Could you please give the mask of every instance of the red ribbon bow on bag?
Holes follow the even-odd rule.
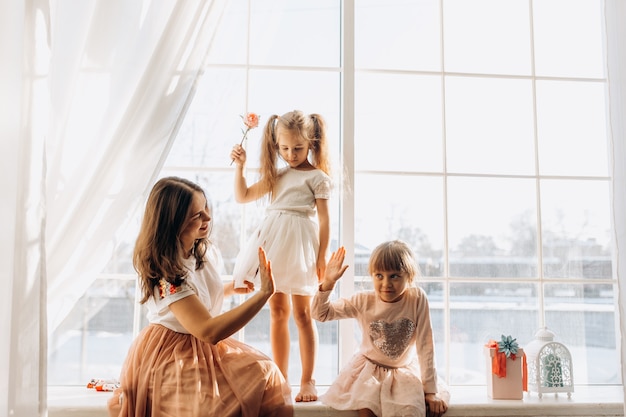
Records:
[[[499,377],[502,378],[506,377],[506,356],[504,352],[498,352],[498,343],[494,340],[490,340],[485,346],[490,349],[495,349],[495,354],[492,358],[492,372]],[[512,356],[514,360],[514,355],[512,355]]]

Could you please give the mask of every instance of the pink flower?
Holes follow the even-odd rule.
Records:
[[[251,113],[246,113],[245,116],[241,116],[245,125],[248,129],[246,130],[249,130],[258,126],[259,122],[259,116],[255,113],[253,113],[249,112]]]
[[[252,129],[258,127],[259,123],[260,116],[253,112],[249,112],[244,115],[239,116],[241,117],[246,128],[244,131],[242,128],[243,136],[239,145],[243,145],[244,141],[247,137],[248,132]],[[231,161],[231,165],[235,161]]]
[[[242,145],[247,136],[248,132],[252,129],[257,127],[259,123],[259,119],[260,117],[255,113],[250,112],[240,117],[244,120],[243,121],[245,126],[247,126],[245,132],[242,128],[243,136],[240,145]]]

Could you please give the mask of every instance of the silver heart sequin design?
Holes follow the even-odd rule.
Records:
[[[405,351],[412,336],[416,328],[415,323],[407,318],[404,318],[390,323],[380,320],[374,321],[370,323],[369,330],[370,338],[373,344],[387,356],[392,359],[396,359]]]

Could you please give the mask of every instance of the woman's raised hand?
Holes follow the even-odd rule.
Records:
[[[259,257],[259,271],[261,282],[261,286],[260,291],[264,292],[270,295],[273,295],[275,291],[274,280],[271,269],[271,264],[269,260],[267,260],[265,250],[260,246],[258,251]]]

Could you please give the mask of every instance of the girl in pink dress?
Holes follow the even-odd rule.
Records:
[[[425,292],[414,284],[414,278],[419,275],[419,269],[411,250],[404,242],[396,240],[384,243],[375,248],[370,258],[368,269],[373,281],[374,290],[357,293],[351,297],[330,301],[330,296],[335,285],[347,268],[343,263],[346,250],[342,247],[332,254],[327,266],[325,276],[313,301],[312,311],[314,319],[322,321],[356,318],[362,331],[362,342],[359,350],[341,371],[326,393],[320,397],[323,403],[339,410],[358,410],[360,416],[394,417],[405,416],[440,416],[448,410],[449,393],[442,381],[438,383],[435,365],[434,344],[428,302]]]
[[[113,417],[145,417],[149,416],[204,417],[266,416],[289,417],[293,415],[290,388],[274,362],[261,352],[230,337],[254,317],[274,293],[274,284],[270,265],[262,249],[257,250],[261,283],[257,292],[241,305],[224,313],[221,312],[223,297],[236,292],[232,284],[224,286],[214,265],[216,252],[208,239],[211,228],[211,215],[205,194],[198,185],[183,178],[166,177],[155,184],[149,196],[139,235],[134,249],[133,264],[139,275],[139,281],[150,324],[141,331],[131,346],[121,372],[120,385],[108,403],[109,415]],[[252,292],[252,288],[242,288],[239,292]]]
[[[244,173],[246,153],[240,143],[232,149],[231,158],[236,164],[234,187],[235,200],[240,203],[248,203],[266,197],[271,201],[266,210],[266,216],[239,253],[233,272],[233,277],[237,286],[244,285],[246,281],[256,284],[256,274],[258,269],[257,248],[262,245],[271,261],[276,284],[276,293],[270,300],[270,341],[274,360],[287,379],[290,347],[289,318],[292,310],[299,337],[300,358],[302,366],[300,389],[294,400],[306,402],[318,400],[313,373],[317,354],[318,340],[317,329],[311,315],[311,300],[324,273],[330,232],[328,202],[331,190],[330,169],[325,122],[319,114],[306,115],[296,110],[279,116],[273,115],[268,118],[263,132],[260,180],[248,186]],[[287,166],[278,167],[280,157]]]

